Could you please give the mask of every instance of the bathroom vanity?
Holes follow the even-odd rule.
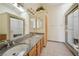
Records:
[[[4,48],[0,50],[0,55],[5,56],[40,56],[41,53],[44,45],[44,35],[42,34],[36,34],[34,35],[30,37],[31,36],[28,37],[27,35],[16,40],[18,41],[15,41],[15,44],[10,46],[11,47],[6,48],[8,47],[4,47]],[[30,35],[30,34],[29,33],[29,35]],[[26,38],[26,36],[27,36],[27,37]]]

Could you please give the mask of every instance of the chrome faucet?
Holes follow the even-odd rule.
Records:
[[[12,45],[15,45],[15,43],[13,39],[11,42]]]
[[[6,41],[5,41],[7,45],[7,48],[11,47],[11,45],[15,45],[15,42],[12,40],[8,40]]]
[[[10,40],[6,40],[5,43],[6,43],[8,48],[10,47],[10,42],[9,44]]]

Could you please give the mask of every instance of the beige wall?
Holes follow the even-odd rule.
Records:
[[[29,16],[27,12],[20,15],[25,18],[25,34],[29,34]]]
[[[65,12],[69,9],[72,4],[63,4],[56,6],[53,7],[52,4],[49,6],[48,13],[48,19],[49,17],[48,22],[48,40],[56,41],[65,42]]]

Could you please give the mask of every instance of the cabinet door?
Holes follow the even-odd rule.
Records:
[[[34,46],[30,52],[27,54],[30,56],[36,56],[36,46]]]
[[[43,41],[44,39],[44,48],[47,44],[47,34],[45,32],[44,36]]]
[[[40,43],[41,49],[40,47],[41,51],[41,53],[44,45],[43,37],[40,41]]]
[[[37,44],[37,51],[36,49],[37,53],[38,57],[39,56],[41,52],[41,44],[40,46],[41,42],[40,40]]]

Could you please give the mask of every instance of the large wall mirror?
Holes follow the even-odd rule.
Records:
[[[19,19],[14,18],[10,18],[10,34],[11,34],[10,38],[13,39],[24,35],[24,21]]]
[[[30,18],[30,32],[35,32],[36,30],[36,20],[33,16],[33,18]]]
[[[44,20],[39,18],[37,20],[37,32],[40,33],[44,33]]]
[[[30,20],[30,32],[31,32],[35,33],[33,32],[40,33],[44,33],[44,22],[43,18],[37,18],[39,17],[35,18],[37,17],[31,17]]]

